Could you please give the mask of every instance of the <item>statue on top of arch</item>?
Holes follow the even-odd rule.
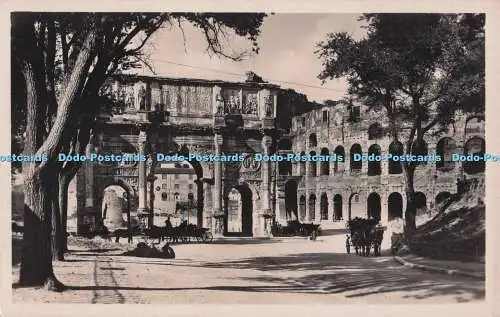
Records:
[[[141,86],[138,93],[139,109],[140,110],[146,110],[146,90],[144,86]]]

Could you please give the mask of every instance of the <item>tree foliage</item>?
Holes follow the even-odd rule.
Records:
[[[25,234],[23,240],[23,255],[20,278],[21,283],[39,285],[47,283],[58,288],[59,284],[52,271],[50,236],[56,234],[60,236],[65,224],[64,216],[68,182],[75,174],[81,163],[57,161],[57,153],[83,154],[88,143],[98,115],[109,103],[101,91],[108,76],[148,64],[143,52],[144,46],[155,32],[166,25],[179,25],[189,23],[200,29],[208,44],[207,51],[236,60],[243,58],[243,54],[231,55],[225,52],[221,39],[231,31],[252,41],[254,53],[259,51],[256,42],[265,14],[171,13],[47,13],[23,12],[11,14],[12,30],[11,42],[13,91],[12,110],[13,133],[23,134],[22,142],[14,142],[14,150],[48,157],[46,161],[25,163],[22,168],[25,179]]]
[[[406,122],[418,119],[425,121],[432,119],[420,132],[425,132],[438,123],[447,123],[458,109],[468,112],[484,111],[484,15],[476,14],[455,15],[425,14],[365,14],[360,19],[368,24],[366,38],[356,41],[346,33],[329,34],[327,40],[318,44],[318,53],[323,65],[319,78],[323,80],[346,77],[349,84],[349,95],[366,105],[371,107],[381,105],[389,109],[391,114]]]

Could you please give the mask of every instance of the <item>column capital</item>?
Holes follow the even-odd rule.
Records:
[[[218,133],[214,135],[214,140],[215,144],[221,146],[223,143],[223,136],[220,134]]]

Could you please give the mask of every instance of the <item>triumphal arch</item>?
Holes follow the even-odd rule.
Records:
[[[79,227],[90,219],[95,223],[101,222],[107,216],[103,206],[104,191],[108,186],[117,185],[124,189],[129,211],[142,220],[144,226],[152,226],[154,217],[153,190],[155,170],[159,169],[158,153],[175,161],[175,156],[204,155],[216,156],[237,154],[243,156],[243,161],[189,160],[195,171],[197,220],[197,225],[209,228],[217,235],[225,235],[227,231],[226,215],[228,194],[235,189],[241,194],[242,221],[241,236],[266,237],[270,235],[271,220],[275,211],[275,166],[270,162],[258,162],[253,159],[255,153],[269,154],[275,147],[280,134],[279,123],[276,118],[279,87],[265,82],[253,73],[248,73],[247,81],[233,82],[124,75],[110,77],[104,91],[109,101],[99,119],[87,148],[87,155],[119,155],[126,154],[135,155],[135,160],[118,162],[114,161],[85,162],[75,179],[76,213],[72,216]],[[144,160],[136,159],[143,156]]]

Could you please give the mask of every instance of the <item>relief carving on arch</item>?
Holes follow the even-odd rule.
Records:
[[[243,114],[254,115],[258,115],[258,92],[256,91],[243,91],[242,115]]]

